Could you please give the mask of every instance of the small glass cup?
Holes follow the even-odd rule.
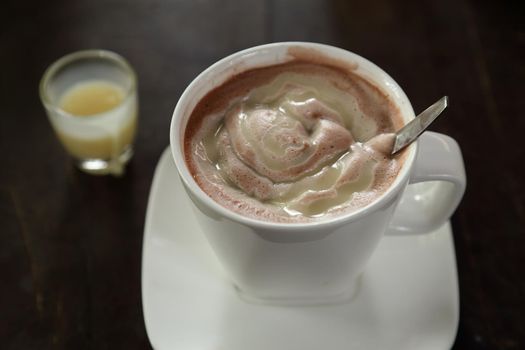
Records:
[[[137,81],[135,72],[126,60],[118,54],[103,50],[85,50],[69,54],[54,62],[45,72],[40,83],[40,97],[54,130],[65,149],[75,160],[76,165],[84,172],[101,175],[108,174],[119,176],[123,174],[125,165],[133,155],[132,145],[136,132],[138,113]]]

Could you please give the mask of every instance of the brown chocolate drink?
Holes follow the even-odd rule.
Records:
[[[238,74],[208,93],[197,105],[192,112],[185,130],[184,141],[185,160],[192,175],[204,192],[221,205],[244,216],[266,221],[283,222],[309,222],[354,211],[372,202],[392,184],[402,164],[402,156],[390,157],[393,140],[393,132],[401,127],[403,123],[398,109],[388,96],[376,86],[351,70],[325,63],[297,59],[287,63],[251,70]]]

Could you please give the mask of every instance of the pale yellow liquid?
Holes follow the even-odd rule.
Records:
[[[125,95],[123,89],[116,85],[105,81],[89,81],[74,86],[65,92],[61,98],[59,104],[60,108],[73,116],[81,118],[99,118],[101,113],[107,112],[117,107],[124,101]],[[74,156],[81,159],[113,159],[122,153],[127,146],[131,144],[135,134],[136,124],[136,109],[132,108],[132,112],[123,119],[116,132],[112,133],[102,133],[101,137],[89,138],[82,138],[57,129],[57,134],[67,150]],[[104,120],[100,121],[102,131]]]
[[[77,116],[90,116],[110,110],[118,106],[124,100],[124,91],[119,87],[111,83],[103,81],[92,81],[72,86],[62,97],[60,103],[60,108],[68,113]]]

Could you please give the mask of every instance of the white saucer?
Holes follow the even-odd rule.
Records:
[[[150,342],[155,349],[214,350],[235,350],[404,349],[449,349],[452,345],[458,325],[458,283],[451,229],[449,223],[432,233],[422,236],[384,237],[361,278],[358,293],[352,301],[345,304],[321,306],[272,306],[248,303],[240,299],[226,278],[214,254],[200,231],[168,150],[160,157],[151,189],[145,227],[142,269],[142,294],[145,323]]]

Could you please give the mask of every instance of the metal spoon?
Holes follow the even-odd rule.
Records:
[[[442,112],[448,105],[448,97],[444,96],[417,116],[397,132],[395,136],[395,141],[393,149],[391,153],[392,155],[400,151],[418,138],[426,129]]]

